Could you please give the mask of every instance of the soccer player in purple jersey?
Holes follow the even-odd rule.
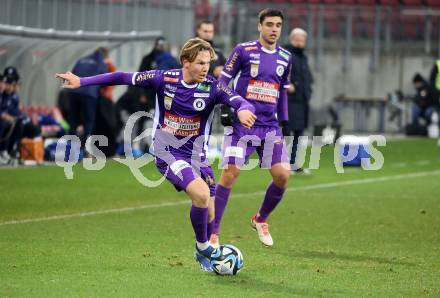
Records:
[[[210,263],[210,256],[214,249],[209,242],[214,216],[214,200],[215,183],[213,173],[206,156],[207,141],[210,134],[214,107],[218,104],[225,104],[234,109],[239,120],[246,129],[250,128],[255,121],[254,107],[240,96],[227,87],[224,83],[207,76],[210,63],[216,55],[209,43],[198,38],[194,38],[187,41],[181,50],[180,57],[182,68],[168,71],[151,71],[132,73],[116,72],[90,77],[80,78],[71,73],[58,74],[55,76],[65,80],[64,87],[70,89],[90,85],[137,85],[154,89],[157,95],[156,110],[154,121],[153,145],[156,165],[159,171],[175,186],[178,191],[184,190],[192,201],[190,216],[196,239],[196,246],[195,257],[204,271],[212,271]]]
[[[236,46],[227,61],[219,79],[227,84],[233,79],[233,89],[240,95],[249,101],[254,106],[257,119],[253,127],[246,130],[238,125],[237,119],[234,120],[232,131],[226,134],[223,146],[223,163],[224,168],[216,188],[214,229],[210,241],[214,246],[218,246],[219,242],[218,236],[221,219],[229,197],[231,189],[239,175],[240,169],[254,151],[258,152],[261,167],[269,169],[273,179],[268,187],[261,207],[251,220],[252,227],[257,231],[260,241],[267,246],[272,246],[273,242],[266,220],[270,214],[281,200],[287,186],[290,168],[280,124],[285,125],[288,119],[287,100],[287,92],[290,82],[289,76],[292,62],[290,52],[276,45],[281,33],[284,16],[280,10],[266,9],[260,12],[258,28],[260,35],[258,40],[240,44]]]

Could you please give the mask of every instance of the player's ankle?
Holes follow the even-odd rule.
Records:
[[[266,218],[261,217],[261,215],[257,214],[255,217],[255,221],[258,223],[264,223],[266,222]]]
[[[203,251],[207,249],[207,247],[208,249],[210,245],[209,241],[203,242],[198,242],[197,240],[196,245],[198,250]]]

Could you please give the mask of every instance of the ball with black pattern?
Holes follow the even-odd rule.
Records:
[[[243,267],[243,256],[239,249],[234,246],[229,244],[225,244],[220,246],[219,248],[215,249],[211,255],[211,265],[215,273],[221,275],[236,275]]]

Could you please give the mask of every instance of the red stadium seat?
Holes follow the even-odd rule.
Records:
[[[422,0],[403,0],[403,1],[405,5],[414,6],[418,6],[423,5]]]
[[[357,1],[355,0],[340,0],[339,3],[343,4],[352,5],[357,3]]]
[[[376,1],[374,0],[358,0],[357,3],[361,5],[375,5],[376,3]]]
[[[391,6],[399,6],[400,4],[399,0],[380,0],[380,2],[382,5]]]
[[[428,6],[436,7],[440,7],[440,0],[426,0]]]

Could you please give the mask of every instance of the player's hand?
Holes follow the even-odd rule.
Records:
[[[287,92],[291,94],[291,93],[295,93],[296,90],[294,84],[291,83],[289,86],[289,89],[288,87]]]
[[[237,113],[237,115],[239,120],[243,126],[247,128],[251,128],[255,122],[255,121],[257,118],[255,115],[255,114],[248,110],[242,110]]]
[[[55,77],[60,79],[63,80],[63,84],[62,86],[63,88],[72,89],[79,88],[80,86],[80,77],[79,77],[74,74],[70,72],[68,72],[66,73],[59,74],[58,72],[55,76]]]

